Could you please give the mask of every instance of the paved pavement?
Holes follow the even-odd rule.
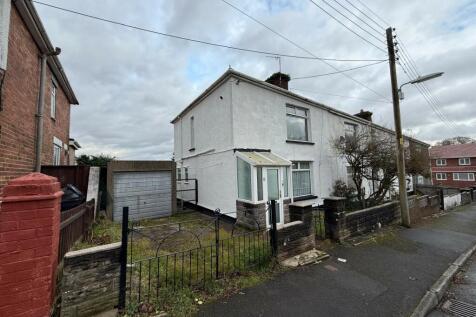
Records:
[[[469,261],[466,264],[461,271],[457,273],[452,284],[445,295],[445,297],[440,304],[438,308],[428,315],[429,317],[458,316],[476,316],[476,255],[475,253]]]
[[[300,268],[286,272],[272,280],[256,287],[244,290],[241,294],[206,305],[199,312],[198,316],[384,316],[408,316],[428,289],[460,254],[476,242],[476,204],[453,212],[412,229],[401,229],[385,234],[375,242],[365,243],[358,246],[338,245],[330,250],[331,258],[323,263]],[[347,259],[347,263],[337,262],[338,257]]]

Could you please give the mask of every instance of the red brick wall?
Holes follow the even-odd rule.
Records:
[[[60,215],[60,201],[62,193],[59,184],[55,178],[38,173],[32,173],[11,181],[8,185],[4,187],[0,211],[0,316],[49,316],[54,293],[58,254]]]
[[[472,157],[474,158],[470,158],[470,165],[458,165],[458,158],[450,158],[446,159],[446,165],[442,166],[436,166],[436,159],[431,159],[432,179],[434,185],[438,185],[454,187],[461,188],[467,187],[476,186],[476,181],[469,181],[453,180],[453,173],[459,173],[457,172],[468,173],[474,173],[476,178],[476,157]],[[445,180],[436,180],[436,173],[445,173],[448,178]]]
[[[33,171],[35,162],[36,113],[39,88],[40,69],[39,50],[14,6],[12,6],[11,14],[8,57],[3,90],[3,109],[0,113],[0,189],[9,180]],[[63,91],[58,86],[57,95],[57,118],[54,122],[50,117],[50,99],[51,73],[48,68],[45,95],[44,124],[44,136],[42,160],[42,164],[52,164],[53,148],[53,135],[67,143],[69,139],[70,111],[70,106]],[[63,164],[67,164],[66,153],[63,148],[61,160]]]

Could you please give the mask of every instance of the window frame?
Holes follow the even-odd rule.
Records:
[[[195,127],[195,120],[194,116],[191,116],[190,119],[190,151],[196,150],[195,149]]]
[[[56,82],[54,78],[52,78],[51,83],[50,100],[50,117],[55,120],[56,120],[57,100],[57,86]]]
[[[468,172],[454,172],[452,176],[453,176],[453,180],[462,181],[475,181],[475,177],[474,173]],[[468,179],[460,179],[460,174],[464,174],[468,175]],[[456,174],[459,177],[455,177]]]
[[[435,159],[435,162],[436,166],[446,166],[447,164],[447,160],[442,158],[438,159]]]
[[[447,180],[447,173],[443,173],[439,172],[434,174],[436,175],[435,176],[436,180]],[[441,176],[444,176],[444,178],[442,177]],[[439,176],[440,175],[440,178]]]
[[[253,171],[253,167],[250,163],[243,159],[239,157],[236,157],[236,166],[237,194],[237,198],[244,201],[251,202],[253,201],[253,189],[254,191],[253,182],[253,178],[254,174]],[[248,188],[242,188],[247,190],[244,194],[240,190],[240,161],[242,161],[247,166],[247,170],[249,170],[249,194],[247,189]],[[243,197],[248,194],[250,195],[246,197]],[[243,179],[244,181],[248,179]]]
[[[300,142],[306,143],[308,142],[312,142],[311,134],[310,115],[310,109],[304,107],[298,106],[291,104],[286,104],[285,106],[286,122],[286,139],[287,141]],[[304,119],[305,125],[305,139],[303,140],[297,139],[293,139],[289,137],[288,121],[288,117],[294,117]],[[305,112],[305,115],[297,114],[296,110],[300,110]],[[289,112],[288,109],[294,109],[294,113]]]
[[[61,156],[62,146],[61,146],[57,144],[53,144],[53,164],[54,166],[58,166],[61,165]]]
[[[293,181],[294,177],[294,173],[297,172],[308,172],[309,174],[309,193],[304,194],[300,195],[295,195],[295,192],[294,181],[291,182],[292,188],[292,197],[295,198],[303,197],[308,196],[313,194],[312,170],[312,161],[292,161],[291,168],[290,167],[291,173],[291,178]],[[305,163],[309,164],[309,168],[302,168],[300,164]],[[297,166],[297,168],[295,168],[295,163]]]
[[[181,181],[182,179],[182,172],[181,167],[177,167],[176,170],[176,177],[178,181]]]
[[[469,157],[466,157],[462,158],[458,158],[458,165],[462,166],[466,166],[471,165],[471,159]],[[463,163],[461,163],[461,160],[463,160]],[[466,159],[468,163],[464,163],[466,162]]]

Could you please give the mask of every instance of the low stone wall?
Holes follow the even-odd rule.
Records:
[[[277,245],[278,247],[277,254],[278,262],[309,250],[313,249],[315,246],[315,231],[313,226],[312,203],[301,203],[297,202],[297,203],[289,205],[289,214],[290,222],[278,227],[277,236]]]
[[[266,203],[261,203],[255,204],[237,200],[236,203],[237,217],[236,223],[247,228],[252,229],[266,228]],[[283,205],[284,223],[290,223],[290,207],[291,199],[283,199]]]
[[[425,195],[423,196],[410,196],[408,200],[409,209],[410,215],[410,220],[412,224],[420,222],[422,218],[430,216],[436,214],[440,212],[440,196],[436,195],[432,196]]]
[[[400,210],[398,202],[389,202],[384,204],[348,213],[345,213],[345,217],[343,218],[344,224],[341,234],[341,238],[346,237],[353,236],[369,232],[382,226],[390,224],[400,220]]]
[[[114,308],[118,303],[119,280],[120,270],[120,254],[121,242],[70,252],[65,255],[61,291],[62,295],[61,304],[61,316],[91,316]]]
[[[237,215],[236,222],[237,224],[247,228],[252,229],[266,228],[266,203],[253,204],[238,200],[237,199],[236,204]]]

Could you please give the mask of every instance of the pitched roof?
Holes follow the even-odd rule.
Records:
[[[459,144],[440,146],[434,146],[429,149],[431,159],[432,158],[455,158],[472,157],[476,157],[476,143],[468,143],[466,144]]]
[[[365,125],[369,125],[376,128],[395,135],[395,131],[373,123],[361,118],[325,105],[303,96],[269,83],[258,79],[230,68],[215,81],[202,93],[195,99],[170,122],[174,124],[177,121],[193,108],[197,105],[222,84],[231,77],[234,77],[247,82],[275,92],[301,101],[322,109],[333,113],[338,116],[358,122]],[[405,138],[414,142],[428,147],[430,145],[419,140],[405,136]]]
[[[49,38],[37,12],[31,0],[17,0],[13,2],[21,17],[24,21],[28,30],[32,36],[41,53],[45,54],[55,50],[55,48],[52,44]],[[47,63],[55,77],[56,80],[65,93],[70,104],[79,104],[77,99],[57,55],[47,57]]]

